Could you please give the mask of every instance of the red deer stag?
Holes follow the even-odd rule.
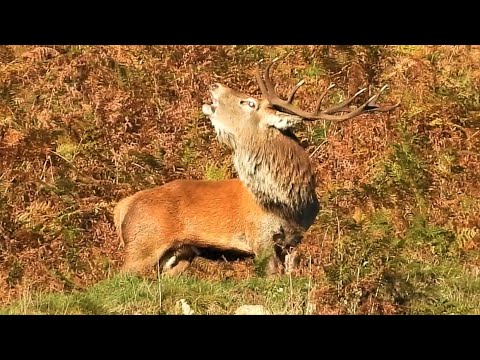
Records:
[[[258,67],[255,76],[264,98],[257,99],[217,83],[210,86],[212,104],[204,104],[202,108],[204,114],[210,119],[219,140],[233,150],[234,165],[240,179],[213,181],[191,180],[176,180],[158,187],[141,191],[120,201],[114,209],[114,222],[120,239],[126,246],[126,259],[123,270],[141,273],[158,263],[166,274],[179,274],[187,268],[194,257],[209,249],[237,252],[249,256],[269,256],[268,274],[282,271],[286,256],[303,238],[303,234],[313,223],[320,209],[315,190],[316,184],[313,170],[307,153],[299,143],[291,128],[303,120],[344,121],[368,112],[383,112],[392,110],[400,104],[381,108],[374,103],[386,86],[362,105],[352,110],[349,106],[364,90],[357,92],[353,97],[327,109],[321,110],[322,101],[331,86],[322,93],[313,112],[305,112],[292,104],[295,94],[304,81],[296,85],[286,100],[281,99],[275,92],[269,73],[275,60],[266,67],[263,81]]]

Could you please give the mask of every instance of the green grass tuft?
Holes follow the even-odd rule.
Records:
[[[233,314],[236,308],[245,304],[260,304],[264,306],[275,314],[301,314],[305,312],[305,304],[310,290],[307,279],[301,278],[290,279],[286,277],[273,279],[257,278],[241,281],[215,281],[203,280],[192,277],[162,278],[158,280],[150,280],[123,275],[118,275],[102,281],[84,291],[67,294],[57,293],[45,294],[38,296],[24,295],[22,299],[8,307],[0,310],[0,314],[84,314],[88,315],[109,314],[182,314],[178,303],[179,299],[184,299],[190,306],[195,314]]]

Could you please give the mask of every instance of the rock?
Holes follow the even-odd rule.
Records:
[[[266,309],[263,305],[242,305],[235,311],[235,315],[271,315],[271,312]]]
[[[296,250],[295,250],[285,256],[285,272],[287,275],[292,273],[294,271],[293,270],[297,269],[300,263],[301,257]]]
[[[185,300],[186,299],[180,299],[177,303],[176,302],[177,306],[181,306],[183,316],[184,315],[193,315],[194,313],[190,306],[188,304]]]

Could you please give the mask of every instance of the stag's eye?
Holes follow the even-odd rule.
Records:
[[[244,105],[248,105],[250,108],[255,109],[256,107],[256,103],[252,101],[247,100],[243,100],[239,102],[241,103],[240,104]]]

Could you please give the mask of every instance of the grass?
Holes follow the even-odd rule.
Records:
[[[220,166],[214,163],[210,162],[205,166],[205,179],[208,180],[220,180],[227,179],[228,177],[228,172],[229,170],[227,165],[225,164],[220,165]]]
[[[275,313],[305,313],[308,303],[314,313],[365,314],[479,314],[480,225],[479,214],[480,135],[479,130],[480,49],[475,46],[137,46],[58,46],[0,46],[0,308],[6,313],[178,313],[177,300],[185,298],[196,313],[231,313],[243,303],[263,304]],[[110,214],[117,201],[133,192],[180,178],[221,180],[235,176],[226,149],[214,139],[214,131],[200,111],[210,84],[215,80],[258,97],[253,70],[256,62],[288,54],[273,70],[278,92],[283,95],[302,77],[307,83],[296,96],[296,104],[311,110],[325,85],[335,83],[324,105],[332,105],[366,86],[363,102],[384,84],[390,86],[378,103],[402,101],[401,109],[391,114],[373,114],[343,123],[313,122],[299,127],[297,134],[309,154],[317,175],[322,211],[299,248],[304,260],[293,278],[264,279],[265,263],[261,257],[253,262],[215,263],[201,271],[194,266],[183,278],[157,281],[111,275],[123,263]]]
[[[422,216],[414,216],[407,231],[399,236],[395,233],[391,211],[380,210],[366,216],[355,215],[357,222],[345,226],[349,229],[337,239],[337,243],[331,254],[332,262],[325,267],[328,281],[335,286],[338,298],[342,301],[348,313],[385,313],[392,312],[410,314],[479,314],[480,294],[477,290],[480,283],[478,273],[465,272],[460,245],[455,242],[455,234],[447,229],[430,225]],[[371,296],[375,298],[375,303],[370,304],[370,308],[360,308],[369,304]],[[476,236],[478,232],[473,232],[470,237]]]
[[[158,280],[150,280],[124,275],[118,275],[99,282],[85,291],[67,294],[53,293],[33,296],[27,292],[17,301],[8,307],[0,310],[0,314],[74,314],[99,315],[116,314],[120,315],[143,314],[183,314],[179,305],[180,298],[188,303],[195,314],[233,314],[238,307],[245,304],[262,305],[274,314],[303,314],[307,311],[306,306],[309,292],[308,281],[302,278],[298,278],[291,282],[289,278],[281,278],[270,280],[263,278],[255,278],[238,282],[229,280],[223,281],[202,280],[194,277],[162,278]]]

